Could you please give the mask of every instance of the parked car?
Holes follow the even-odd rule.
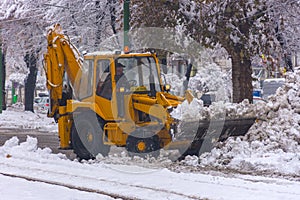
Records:
[[[259,102],[266,102],[266,100],[261,97],[257,96],[253,96],[253,104],[255,104]]]
[[[273,78],[269,79],[266,79],[264,80],[262,88],[263,92],[262,98],[266,100],[267,100],[268,96],[275,94],[277,89],[283,85],[284,85],[285,81],[285,79],[283,78]]]
[[[34,100],[34,107],[39,110],[48,110],[49,106],[49,98],[48,96],[44,96],[42,97],[36,97]]]

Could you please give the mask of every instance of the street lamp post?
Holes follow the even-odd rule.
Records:
[[[130,0],[125,0],[123,1],[124,17],[124,46],[123,48],[124,52],[128,52],[129,50],[129,39],[128,34],[129,28],[130,12],[129,6],[130,4]]]

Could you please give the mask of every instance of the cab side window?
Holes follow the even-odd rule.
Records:
[[[93,81],[94,74],[92,73],[94,72],[93,67],[93,60],[84,60],[82,68],[82,73],[80,79],[79,85],[75,85],[74,92],[74,93],[78,95],[79,96],[77,96],[79,100],[86,98],[92,95]]]
[[[96,81],[97,85],[96,90],[96,95],[103,97],[107,99],[111,99],[112,93],[111,79],[110,70],[110,60],[99,60],[97,61],[97,65],[96,74],[97,72]]]

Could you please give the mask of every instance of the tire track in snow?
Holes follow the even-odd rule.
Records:
[[[57,163],[51,162],[48,163],[43,161],[38,163],[31,159],[16,158],[14,157],[14,161],[9,163],[3,162],[0,161],[1,169],[0,174],[7,176],[25,179],[31,181],[37,181],[45,183],[50,184],[56,185],[87,192],[92,192],[109,196],[114,198],[129,199],[144,199],[144,197],[130,196],[126,196],[121,194],[109,192],[102,189],[94,189],[95,185],[100,185],[109,184],[108,190],[113,187],[117,188],[121,191],[123,186],[124,191],[128,189],[143,193],[147,190],[153,194],[155,193],[158,197],[162,196],[166,197],[170,197],[172,199],[202,199],[199,197],[188,195],[182,193],[169,190],[150,187],[147,186],[130,184],[107,179],[91,177],[87,175],[86,176],[77,174],[73,174],[61,169],[64,167],[69,167],[67,166],[57,166]],[[43,175],[47,174],[47,177],[52,177],[56,179],[73,180],[68,183],[64,183],[48,179]],[[88,187],[77,185],[74,183],[87,182],[85,181],[96,183]],[[51,165],[60,168],[57,170],[51,170],[43,168],[43,164],[45,168],[45,166]],[[41,165],[34,167],[29,167],[25,165],[26,162],[30,162],[36,165]],[[24,174],[34,174],[35,177],[31,176],[21,175]],[[17,160],[21,161],[25,164],[20,163],[19,162],[17,166]],[[77,171],[85,172],[83,168]],[[7,172],[12,171],[13,168],[14,174]],[[6,172],[4,166],[8,167]]]
[[[30,177],[21,175],[17,175],[6,173],[4,173],[0,172],[1,175],[14,178],[19,178],[24,179],[28,181],[31,181],[44,183],[52,185],[60,186],[70,188],[68,189],[73,189],[85,192],[94,193],[95,193],[108,196],[116,199],[131,200],[139,200],[136,198],[132,198],[126,197],[122,195],[115,194],[102,191],[88,188],[84,187],[73,186],[73,185],[63,183],[54,181],[44,180]]]

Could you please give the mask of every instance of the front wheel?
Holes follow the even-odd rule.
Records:
[[[93,112],[85,112],[73,117],[74,120],[71,132],[72,138],[72,144],[74,152],[80,159],[86,159],[84,160],[94,159],[100,152],[103,156],[107,156],[110,150],[110,146],[103,144],[103,124],[99,121],[103,121],[97,119],[97,115]]]
[[[159,139],[157,135],[147,138],[141,138],[130,135],[129,135],[126,142],[126,148],[129,156],[133,157],[136,156],[143,157],[141,158],[152,157],[157,158],[159,155],[160,154]]]

